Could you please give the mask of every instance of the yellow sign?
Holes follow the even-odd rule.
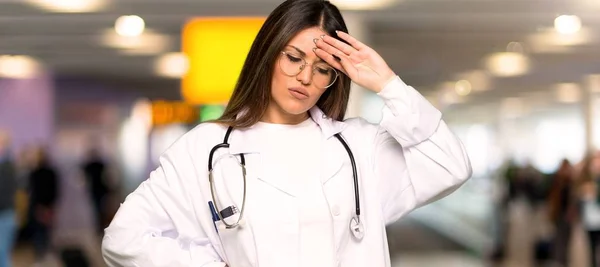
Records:
[[[182,36],[182,50],[188,56],[190,65],[188,73],[182,78],[182,96],[185,101],[193,105],[214,104],[225,104],[229,99],[232,93],[251,45],[266,18],[232,18],[200,18],[192,20],[185,25]]]
[[[156,101],[152,103],[152,125],[156,126],[179,123],[196,123],[199,119],[199,114],[198,109],[186,103],[182,102]]]

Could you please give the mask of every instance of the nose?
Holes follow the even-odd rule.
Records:
[[[308,85],[311,83],[312,75],[312,69],[310,65],[305,65],[300,72],[296,77],[298,81],[299,81],[304,85]]]

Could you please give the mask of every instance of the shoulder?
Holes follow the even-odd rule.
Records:
[[[381,134],[379,125],[370,122],[364,119],[359,117],[360,118],[351,118],[344,120],[345,127],[342,133],[343,137],[350,143],[366,149],[370,148],[375,144],[378,137]]]
[[[363,139],[368,136],[372,136],[374,137],[377,133],[379,129],[379,125],[370,122],[360,117],[350,118],[344,120],[343,122],[346,126],[343,132],[344,134],[348,134],[362,136]]]
[[[227,126],[213,122],[204,122],[206,123],[201,123],[196,126],[185,134],[184,136],[188,141],[192,141],[202,143],[206,143],[208,142],[212,143],[213,139],[218,139],[223,135],[224,135],[227,129]]]
[[[172,156],[186,154],[196,154],[190,152],[197,151],[205,151],[210,150],[211,147],[222,139],[228,127],[217,123],[207,122],[205,123],[200,123],[177,139],[163,154],[163,156]]]

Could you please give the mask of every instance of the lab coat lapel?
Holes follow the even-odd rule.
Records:
[[[343,131],[346,127],[346,123],[329,118],[316,106],[310,110],[311,117],[320,127],[323,135],[321,161],[322,165],[320,178],[322,183],[324,184],[338,173],[343,166],[344,159],[340,152],[345,150],[342,145],[334,135]]]
[[[248,128],[242,129],[234,129],[231,134],[229,140],[230,147],[229,149],[230,153],[235,155],[239,154],[260,153],[261,144],[260,143],[261,141],[258,135],[252,133],[252,127]]]
[[[343,151],[343,147],[335,137],[331,137],[333,138],[323,140],[323,152],[321,156],[321,162],[322,164],[321,169],[321,173],[320,177],[322,184],[326,183],[332,178],[342,169],[343,165],[344,159],[339,152],[341,148]]]
[[[252,131],[253,126],[245,129],[236,130],[232,132],[230,146],[230,153],[235,154],[244,154],[246,159],[246,164],[248,172],[248,177],[253,177],[273,187],[282,192],[291,196],[296,196],[297,194],[295,185],[284,174],[288,171],[278,169],[279,166],[271,166],[267,164],[272,161],[268,158],[270,157],[279,155],[268,155],[268,153],[264,153],[261,148],[266,147],[269,141],[267,136],[260,136]]]
[[[235,154],[250,154],[254,153],[258,154],[255,161],[246,156],[246,164],[249,171],[249,176],[252,176],[251,171],[256,166],[260,166],[258,170],[254,169],[254,173],[258,179],[266,183],[291,196],[297,196],[295,183],[290,182],[288,178],[277,174],[286,172],[283,170],[276,170],[277,166],[266,166],[269,161],[265,154],[260,154],[264,142],[268,142],[268,138],[259,136],[252,133],[252,126],[247,129],[237,129],[232,132],[230,139],[230,153]],[[312,119],[320,126],[322,133],[322,152],[319,156],[321,157],[321,168],[320,179],[323,184],[332,178],[342,169],[345,157],[345,151],[342,145],[333,135],[340,133],[346,128],[346,123],[334,120],[326,116],[319,108],[315,106],[309,110]]]

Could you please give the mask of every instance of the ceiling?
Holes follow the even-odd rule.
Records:
[[[568,82],[581,83],[587,74],[600,74],[600,0],[402,0],[383,10],[345,12],[360,16],[366,31],[364,41],[380,53],[403,79],[427,95],[439,89],[441,83],[461,79],[460,73],[475,70],[484,70],[484,60],[490,53],[506,51],[509,42],[520,42],[532,65],[531,72],[522,76],[505,78],[495,77],[490,82],[490,90],[470,94],[468,103],[487,103],[508,97],[521,95],[525,92],[546,91],[554,84]],[[90,13],[50,13],[27,4],[25,0],[0,0],[0,54],[23,54],[35,57],[60,76],[81,77],[98,80],[107,80],[140,85],[137,89],[164,92],[165,88],[176,88],[179,81],[157,77],[153,72],[153,62],[159,54],[143,55],[125,55],[114,49],[102,45],[99,39],[101,32],[111,29],[119,16],[133,14],[141,16],[145,21],[147,29],[168,36],[171,42],[163,52],[179,51],[181,28],[187,19],[197,16],[250,15],[267,15],[281,0],[114,0],[101,11]],[[575,14],[581,18],[584,33],[589,33],[589,42],[570,47],[564,52],[541,52],[529,41],[532,34],[540,33],[552,27],[555,17],[561,14]]]

